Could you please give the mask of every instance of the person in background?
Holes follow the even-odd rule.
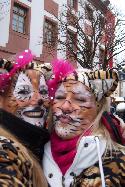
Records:
[[[49,111],[50,106],[50,102],[48,94],[48,88],[46,82],[51,74],[51,66],[48,64],[38,64],[33,61],[33,56],[30,50],[26,50],[16,57],[15,62],[8,61],[4,59],[0,59],[0,169],[0,186],[13,187],[17,186],[24,187],[46,187],[47,183],[39,163],[42,159],[43,150],[44,144],[49,140],[49,134],[46,128],[46,122]]]
[[[76,70],[69,64],[65,62],[56,61],[52,63],[54,76],[52,80],[50,80],[48,84],[51,98],[53,98],[52,112],[53,118],[53,126],[50,141],[45,145],[43,161],[43,170],[50,186],[53,187],[57,186],[60,187],[66,186],[67,187],[108,187],[125,187],[125,149],[123,145],[123,140],[118,123],[115,127],[114,125],[117,120],[109,115],[109,109],[110,111],[108,96],[116,89],[118,82],[118,76],[116,72],[112,70],[102,71],[104,70],[91,71],[86,69]]]
[[[116,107],[115,98],[111,97],[111,99],[110,112],[113,114],[117,113],[116,112]]]
[[[116,113],[124,122],[125,124],[125,103],[123,102],[119,103],[116,107]]]

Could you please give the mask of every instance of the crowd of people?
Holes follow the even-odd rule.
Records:
[[[124,122],[118,117],[110,112],[110,102],[109,97],[116,89],[118,82],[118,75],[116,71],[112,70],[101,70],[75,69],[70,62],[60,60],[56,60],[49,64],[48,63],[42,64],[36,63],[33,59],[34,57],[29,49],[17,55],[14,61],[10,61],[3,59],[0,60],[0,186],[13,187],[17,186],[24,187],[83,187],[125,187],[125,143]]]
[[[117,115],[118,116],[125,122],[125,102],[123,97],[122,99],[118,101],[113,97],[111,97],[111,100],[110,111],[113,115]]]

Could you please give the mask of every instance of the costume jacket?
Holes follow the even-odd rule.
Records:
[[[101,135],[97,137],[95,136],[90,136],[84,137],[81,139],[77,149],[77,152],[73,161],[73,162],[69,168],[63,176],[62,173],[60,169],[54,160],[51,151],[51,146],[49,141],[45,146],[45,151],[43,159],[43,168],[45,175],[46,176],[50,186],[53,187],[57,186],[60,187],[125,187],[125,154],[120,151],[113,150],[112,153],[108,150],[106,152],[106,146],[107,140],[103,139]]]
[[[2,110],[0,110],[0,187],[5,187],[3,186],[10,187],[32,187],[33,185],[33,169],[32,162],[24,155],[20,149],[19,143],[9,137],[5,137],[5,135],[1,132],[4,127],[4,131],[9,131],[9,133],[17,137],[20,142],[37,156],[40,161],[42,158],[43,149],[45,142],[47,142],[49,138],[49,134],[48,134],[47,130],[37,127],[23,121],[9,113]]]

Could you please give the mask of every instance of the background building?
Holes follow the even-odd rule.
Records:
[[[1,27],[0,34],[0,57],[9,58],[19,52],[25,49],[29,48],[33,51],[36,56],[36,60],[40,61],[41,63],[48,62],[55,58],[63,58],[67,55],[66,50],[62,51],[57,51],[61,47],[57,44],[53,45],[55,40],[55,32],[58,26],[58,22],[56,18],[60,13],[64,7],[63,5],[66,4],[70,5],[76,14],[78,10],[86,13],[84,17],[82,23],[86,29],[86,32],[89,32],[91,29],[90,23],[91,17],[94,11],[100,10],[105,15],[105,10],[109,2],[108,0],[104,1],[105,0],[82,0],[82,7],[78,4],[78,0],[0,0],[0,29]],[[105,49],[102,41],[98,48],[99,60],[100,62],[103,57],[103,54]],[[68,31],[74,33],[73,27],[69,25],[70,29]],[[62,37],[64,41],[68,38],[63,38],[62,33],[60,33],[60,37]],[[52,43],[51,52],[47,46],[48,45],[50,46]]]

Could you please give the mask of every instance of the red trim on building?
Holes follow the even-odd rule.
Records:
[[[58,14],[58,4],[56,3],[52,0],[44,0],[44,10],[45,10],[51,14],[56,16],[57,18]]]
[[[31,12],[31,8],[28,6],[16,0],[12,0],[11,3],[10,18],[9,35],[9,39],[7,45],[6,43],[6,47],[0,47],[0,56],[7,57],[7,58],[12,55],[13,55],[18,52],[22,51],[28,48],[29,48],[30,31],[30,26]],[[12,26],[13,10],[14,3],[15,3],[22,7],[23,9],[24,7],[27,11],[26,23],[25,23],[27,27],[26,29],[26,33],[24,34],[25,33],[21,33],[14,31],[13,32]]]

